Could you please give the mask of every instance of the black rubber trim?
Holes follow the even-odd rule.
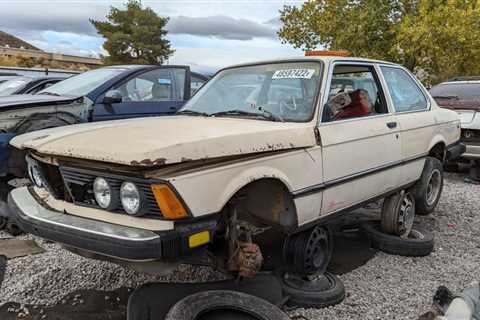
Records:
[[[410,158],[390,163],[349,175],[335,179],[322,183],[307,187],[293,192],[294,198],[305,196],[322,191],[326,189],[358,179],[390,169],[399,166],[405,165],[412,162],[426,157],[429,153],[425,153]]]
[[[298,233],[309,229],[315,226],[319,225],[323,225],[336,224],[341,223],[343,218],[345,214],[351,212],[355,210],[363,207],[367,204],[384,198],[390,195],[409,188],[413,186],[417,182],[415,181],[401,186],[384,193],[378,195],[374,197],[369,199],[353,205],[328,214],[324,216],[321,216],[316,219],[312,221],[302,225],[295,229],[290,235]]]
[[[447,150],[446,157],[447,160],[454,160],[458,158],[464,153],[466,152],[466,145],[464,144],[459,141],[451,145],[447,146]]]

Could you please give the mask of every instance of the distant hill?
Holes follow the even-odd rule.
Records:
[[[0,31],[0,46],[14,48],[22,48],[26,49],[42,51],[38,48],[14,36],[2,31]]]

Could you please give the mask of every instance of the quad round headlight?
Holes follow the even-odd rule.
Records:
[[[28,171],[30,178],[35,185],[40,188],[43,187],[43,183],[42,176],[37,166],[35,165],[29,165],[28,167]]]
[[[124,182],[121,186],[120,193],[120,197],[122,205],[126,213],[130,215],[139,215],[143,214],[142,209],[142,195],[135,184],[131,182]]]
[[[97,203],[101,208],[106,209],[110,209],[112,204],[113,194],[112,189],[108,182],[103,178],[99,177],[97,177],[94,181],[93,186],[93,190],[95,199]]]

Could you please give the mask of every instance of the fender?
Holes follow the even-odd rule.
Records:
[[[238,175],[232,179],[226,187],[224,191],[220,198],[222,200],[219,204],[222,209],[232,197],[241,189],[251,183],[258,180],[265,179],[269,178],[278,180],[284,184],[290,193],[294,192],[293,191],[292,185],[286,174],[276,168],[264,166],[260,166],[258,167],[250,168],[243,171]]]
[[[438,134],[436,134],[432,139],[430,143],[428,148],[428,152],[436,145],[439,143],[441,143],[445,146],[447,145],[446,140],[442,135]]]

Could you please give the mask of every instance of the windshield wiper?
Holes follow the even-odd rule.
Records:
[[[282,119],[269,112],[265,110],[261,109],[260,110],[262,113],[251,112],[238,109],[234,109],[232,110],[222,111],[210,114],[210,116],[216,117],[214,116],[235,115],[242,115],[255,117],[259,118],[263,118],[268,120],[279,121],[283,121]]]
[[[184,109],[186,110],[181,110],[176,113],[177,114],[195,115],[202,116],[209,116],[209,114],[208,113],[196,111],[188,109]]]
[[[40,95],[47,95],[56,96],[60,96],[60,94],[52,92],[41,92],[37,94]]]
[[[433,96],[433,98],[443,99],[454,100],[458,100],[459,98],[458,96],[452,95],[447,95],[445,96]]]

